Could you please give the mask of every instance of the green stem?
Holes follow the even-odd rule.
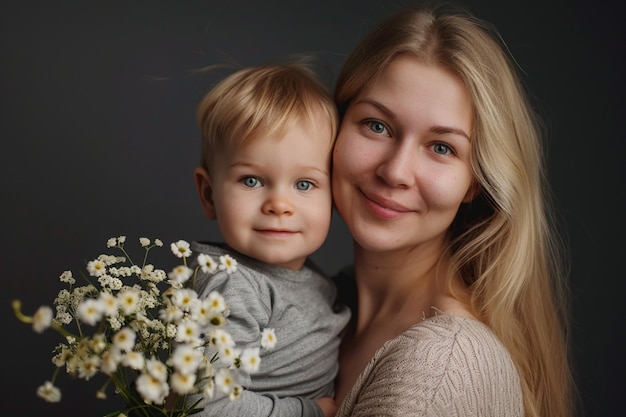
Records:
[[[21,310],[21,300],[13,300],[12,305],[14,312],[17,318],[22,322],[28,324],[33,324],[34,320],[33,316],[28,316],[24,314]],[[72,333],[68,332],[64,327],[53,321],[50,326],[50,327],[58,332],[66,338],[70,336],[75,337]]]
[[[24,323],[28,324],[32,324],[33,322],[33,317],[24,315],[21,310],[21,301],[19,300],[13,300],[12,302],[12,306],[15,314],[18,319]]]
[[[54,385],[56,379],[58,375],[61,368],[57,367],[55,367],[55,369],[53,373],[53,375],[50,382]]]

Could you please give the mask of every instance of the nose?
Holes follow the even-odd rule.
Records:
[[[407,188],[414,185],[417,166],[417,159],[415,150],[403,145],[401,142],[388,151],[387,155],[379,165],[376,171],[377,176],[384,180],[387,184],[393,187]]]
[[[294,206],[289,197],[285,191],[277,190],[273,190],[267,197],[262,206],[262,211],[264,214],[282,216],[286,215],[290,215],[294,213]]]

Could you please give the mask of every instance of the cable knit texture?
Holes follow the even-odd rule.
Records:
[[[355,385],[343,402],[335,417],[394,416],[443,416],[447,417],[464,416],[470,417],[489,416],[499,417],[512,416],[523,416],[523,400],[518,372],[508,352],[487,326],[477,320],[441,314],[421,322],[387,343],[379,349],[358,379]]]

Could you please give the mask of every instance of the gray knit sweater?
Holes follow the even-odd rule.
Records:
[[[476,320],[443,314],[418,323],[402,334],[386,343],[373,357],[340,407],[335,417],[395,416],[466,417],[519,417],[524,415],[522,394],[518,372],[508,352],[487,326]]]
[[[222,271],[210,276],[198,273],[196,289],[200,297],[206,297],[214,289],[222,294],[230,311],[224,330],[230,333],[238,348],[259,347],[262,329],[274,327],[277,339],[276,347],[272,350],[260,349],[261,360],[259,372],[249,376],[241,372],[237,380],[245,389],[241,398],[231,403],[226,396],[216,393],[214,399],[203,402],[204,410],[198,417],[220,416],[255,417],[271,416],[275,417],[322,416],[322,412],[312,399],[319,397],[334,395],[334,382],[338,369],[338,351],[341,335],[349,319],[350,313],[348,307],[336,304],[336,288],[330,279],[319,273],[311,263],[307,263],[301,270],[295,271],[266,264],[233,251],[227,251],[217,246],[193,242],[191,248],[195,255],[206,253],[218,261],[220,255],[228,253],[239,262],[237,269],[232,275]]]

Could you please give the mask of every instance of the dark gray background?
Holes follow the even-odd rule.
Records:
[[[139,236],[158,237],[167,243],[180,239],[218,239],[214,224],[203,218],[191,175],[198,159],[198,136],[193,109],[204,92],[222,73],[190,77],[190,69],[218,63],[259,64],[268,59],[296,53],[316,53],[327,66],[326,76],[331,84],[346,54],[377,20],[412,1],[299,1],[5,1],[0,6],[1,170],[2,181],[0,271],[3,282],[0,303],[5,327],[1,368],[0,416],[98,416],[111,410],[111,404],[94,399],[102,378],[86,383],[60,374],[58,381],[64,396],[61,404],[49,405],[35,396],[36,387],[53,374],[49,351],[60,341],[54,332],[37,335],[13,317],[9,300],[22,298],[27,312],[51,301],[61,287],[57,277],[64,269],[78,270],[83,261],[103,252],[107,238],[126,233],[133,244]],[[495,22],[524,73],[524,82],[530,87],[538,110],[545,116],[549,133],[549,173],[570,251],[572,303],[572,346],[581,402],[579,416],[611,416],[623,408],[625,335],[625,276],[623,268],[625,151],[624,27],[616,2],[538,1],[467,0],[464,4],[480,17]],[[330,274],[351,261],[351,244],[343,224],[336,217],[329,240],[313,258]],[[163,262],[171,261],[164,249]]]

